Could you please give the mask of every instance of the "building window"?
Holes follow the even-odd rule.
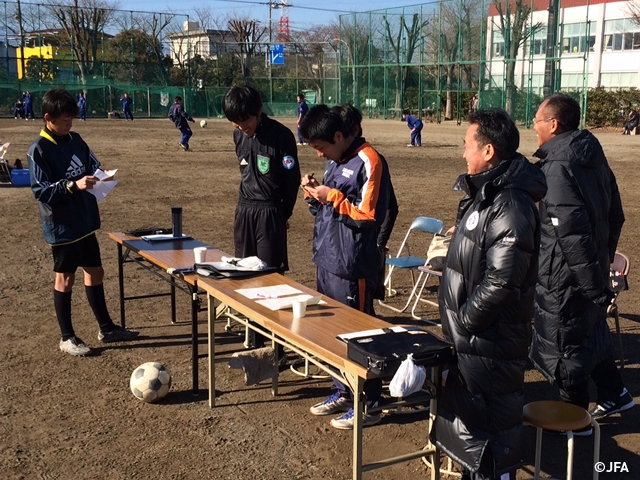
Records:
[[[547,51],[547,27],[545,26],[534,33],[530,39],[529,44],[532,51],[533,55],[546,55]]]
[[[561,80],[561,89],[564,91],[579,91],[585,88],[584,76],[583,73],[563,73]],[[588,73],[586,86],[588,87]]]
[[[605,21],[604,36],[604,51],[636,50],[640,49],[640,26],[636,24],[630,19],[618,19],[614,20]]]
[[[493,39],[492,40],[492,57],[504,57],[504,47],[505,49],[504,39],[502,33],[496,30],[492,32]]]
[[[600,85],[604,88],[609,90],[628,89],[626,88],[638,87],[638,72],[611,72],[607,73],[601,73],[600,78]]]
[[[566,24],[562,28],[562,54],[583,53],[590,51],[594,51],[595,39],[595,35],[591,33],[596,31],[596,25],[594,21],[589,26],[587,22]]]

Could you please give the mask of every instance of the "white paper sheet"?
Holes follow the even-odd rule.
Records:
[[[295,300],[306,301],[307,306],[311,306],[321,304],[327,304],[322,300],[320,295],[314,296],[307,294],[299,295],[282,298],[272,298],[257,300],[256,303],[260,304],[274,311],[284,309],[292,308],[292,302]]]
[[[99,180],[92,188],[87,190],[87,191],[95,196],[98,201],[102,201],[108,194],[119,182],[115,180],[104,180],[113,177],[117,171],[117,169],[104,171],[100,169],[95,171],[93,175],[99,179]]]
[[[375,329],[369,330],[347,333],[338,335],[337,338],[345,342],[346,343],[349,339],[367,337],[381,335],[385,334],[385,330],[381,329]],[[391,329],[394,333],[399,333],[408,331],[406,327],[398,326],[392,326],[388,328]]]
[[[94,176],[98,178],[100,181],[104,181],[104,180],[114,176],[117,171],[117,169],[104,171],[100,169],[99,169],[94,172]]]
[[[279,299],[284,296],[303,293],[300,290],[285,284],[264,287],[237,289],[236,292],[250,299]]]

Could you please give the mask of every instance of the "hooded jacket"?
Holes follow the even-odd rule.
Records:
[[[440,312],[444,336],[454,344],[457,354],[457,365],[451,368],[441,398],[432,439],[449,456],[470,470],[476,472],[486,447],[490,445],[496,474],[515,468],[521,463],[520,438],[522,418],[524,373],[529,345],[534,292],[537,274],[540,227],[538,211],[535,204],[546,192],[545,176],[522,155],[518,154],[512,159],[504,161],[494,168],[475,175],[461,175],[453,188],[462,190],[467,194],[460,202],[455,230],[448,252],[439,293]]]
[[[537,164],[545,175],[550,189],[540,203],[540,213],[542,228],[539,275],[534,304],[535,328],[530,356],[535,366],[550,382],[554,382],[558,361],[562,359],[570,383],[584,381],[594,365],[610,353],[610,337],[603,327],[606,320],[606,309],[594,303],[607,287],[610,268],[624,221],[624,215],[617,184],[598,140],[587,130],[574,130],[557,135],[545,143],[534,155],[541,159]],[[594,328],[600,328],[604,334],[594,335]]]

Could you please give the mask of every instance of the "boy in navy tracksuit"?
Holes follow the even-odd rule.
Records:
[[[185,151],[189,150],[189,140],[193,133],[187,122],[194,122],[194,119],[186,112],[182,106],[182,98],[176,95],[174,103],[169,110],[168,116],[179,130],[182,134],[180,145]]]
[[[123,110],[123,114],[126,121],[130,120],[132,121],[134,120],[132,112],[132,106],[133,100],[129,97],[128,93],[124,93],[123,97],[120,100],[122,104]]]
[[[138,331],[124,329],[114,324],[107,310],[103,285],[104,270],[102,266],[99,247],[95,233],[100,227],[100,219],[96,197],[89,192],[98,180],[94,175],[100,164],[96,157],[79,135],[71,130],[73,119],[78,113],[78,106],[73,96],[63,88],[46,92],[42,100],[42,110],[45,126],[31,146],[28,153],[31,187],[39,207],[45,241],[50,244],[54,261],[55,280],[54,289],[54,305],[62,336],[59,344],[60,350],[75,356],[83,356],[92,352],[75,334],[71,319],[71,296],[77,268],[81,267],[84,272],[84,281],[87,298],[99,324],[98,340],[104,343],[130,340],[138,336]]]
[[[389,173],[385,163],[376,150],[362,137],[354,138],[338,112],[330,109],[325,105],[319,105],[310,109],[299,126],[303,137],[322,157],[327,159],[322,186],[313,176],[305,175],[301,182],[305,191],[305,198],[315,216],[313,244],[313,260],[317,267],[317,291],[349,306],[374,316],[373,299],[382,262],[377,245],[378,228],[388,206],[390,183]],[[354,421],[351,394],[342,383],[333,380],[337,392],[324,401],[311,407],[310,412],[315,415],[327,415],[346,410],[343,416],[332,419],[331,426],[340,429],[352,429]],[[382,381],[378,379],[365,381],[364,390],[369,407],[375,406],[381,395]],[[364,414],[363,426],[377,424],[380,420],[380,414]]]
[[[423,128],[423,123],[420,119],[409,114],[408,110],[404,110],[402,116],[403,121],[406,121],[408,127],[411,131],[410,143],[408,146],[412,147],[416,146],[421,147],[421,132]]]

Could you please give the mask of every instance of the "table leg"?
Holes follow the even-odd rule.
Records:
[[[364,393],[363,393],[365,378],[357,377],[346,372],[342,372],[352,390],[354,399],[353,409],[354,408],[353,446],[352,472],[353,480],[362,480],[362,422],[364,411]]]
[[[430,434],[437,416],[438,402],[438,398],[440,394],[442,386],[442,370],[440,366],[431,367],[431,382],[433,383],[435,391],[431,392],[429,415],[428,430],[429,434]],[[427,448],[434,448],[434,452],[432,456],[431,480],[440,480],[440,450],[436,445],[432,444],[429,437]]]
[[[274,397],[278,395],[278,383],[279,371],[272,379],[272,396],[275,396]],[[277,366],[279,367],[278,346],[278,345],[274,338],[272,336],[272,347],[275,353],[275,357],[276,365]]]
[[[176,299],[175,292],[176,294],[175,278],[172,276],[170,280],[171,306],[171,323],[174,324],[176,323]]]
[[[214,327],[216,315],[215,302],[215,298],[208,293],[207,294],[208,312],[207,316],[208,320],[208,371],[209,397],[209,407],[215,407],[215,354]]]
[[[124,261],[123,254],[123,247],[121,243],[118,243],[117,246],[118,265],[119,287],[119,296],[120,308],[120,322],[122,327],[125,328],[125,309],[124,290],[123,265]]]
[[[192,340],[192,375],[193,395],[197,396],[199,392],[198,363],[198,318],[199,306],[197,290],[197,286],[190,287],[192,299],[191,300]]]

